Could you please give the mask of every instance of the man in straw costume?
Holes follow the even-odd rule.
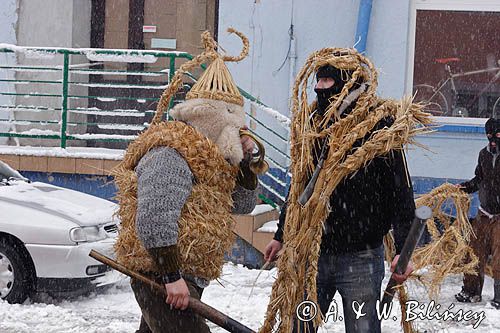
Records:
[[[456,299],[460,302],[469,302],[473,303],[480,302],[483,286],[485,269],[488,257],[492,255],[492,266],[494,282],[494,298],[491,303],[495,308],[500,309],[500,156],[500,119],[489,118],[485,125],[485,131],[489,142],[487,146],[480,151],[474,178],[459,185],[466,193],[473,193],[479,191],[479,197],[480,205],[478,214],[472,223],[474,234],[471,238],[470,245],[479,260],[475,275],[469,274],[464,274],[464,285],[461,292],[455,295]]]
[[[204,319],[188,310],[189,296],[200,299],[204,288],[221,274],[224,253],[230,248],[234,240],[232,229],[234,221],[230,213],[244,214],[252,211],[256,203],[257,178],[249,169],[247,156],[252,152],[254,143],[248,137],[240,138],[239,131],[245,124],[244,101],[223,61],[240,61],[248,54],[248,40],[240,33],[230,29],[240,37],[245,45],[239,57],[220,56],[216,51],[216,44],[208,32],[201,34],[206,49],[203,53],[180,67],[162,96],[151,126],[134,141],[128,148],[123,161],[114,172],[119,191],[119,215],[122,221],[122,226],[116,246],[117,260],[128,268],[142,273],[165,285],[168,296],[166,300],[148,285],[133,279],[131,283],[134,294],[142,312],[141,325],[137,332],[170,333],[191,333],[210,332]],[[204,62],[212,62],[186,96],[186,101],[175,106],[169,113],[176,121],[161,121],[163,112],[167,107],[173,95],[182,83],[182,74]]]
[[[278,277],[274,284],[265,322],[260,332],[314,332],[320,325],[336,292],[342,296],[346,332],[380,332],[380,322],[376,313],[376,302],[380,297],[384,268],[383,238],[392,226],[394,231],[396,254],[400,252],[412,222],[415,207],[411,182],[407,172],[402,146],[411,141],[411,136],[424,128],[416,129],[417,125],[428,123],[427,115],[409,99],[398,102],[379,98],[375,95],[377,87],[377,73],[372,63],[354,49],[326,48],[310,54],[298,76],[293,91],[291,138],[291,163],[292,181],[286,204],[283,208],[275,238],[267,246],[265,259],[272,260],[281,251],[278,261]],[[306,299],[318,304],[321,312],[309,322],[297,320],[298,305]],[[310,106],[307,100],[308,79],[315,74],[317,81],[315,86],[316,100]],[[362,311],[365,315],[357,320],[352,308],[353,302],[364,303]],[[399,282],[403,282],[411,271],[410,267],[403,275],[398,276]],[[394,267],[398,259],[397,255],[392,262]]]

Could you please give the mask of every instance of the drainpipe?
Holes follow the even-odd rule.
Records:
[[[291,21],[289,30],[290,44],[290,49],[288,54],[289,66],[289,77],[288,100],[289,110],[291,111],[293,88],[295,83],[297,51],[296,48],[296,42],[294,32],[294,1],[292,0],[291,11]],[[291,179],[288,175],[288,169],[287,171],[287,175],[285,175],[286,188],[289,189]],[[285,148],[288,153],[290,152],[290,139],[288,141]]]
[[[288,99],[290,107],[291,105],[292,91],[294,86],[295,80],[295,72],[297,55],[296,52],[296,42],[293,29],[294,29],[293,23],[292,25],[291,23],[289,35],[290,35],[290,49],[288,57],[289,59],[289,86],[288,90],[289,94]]]
[[[360,53],[364,53],[366,50],[366,45],[369,28],[369,25],[372,7],[372,0],[360,0],[356,33],[355,36],[355,47]]]

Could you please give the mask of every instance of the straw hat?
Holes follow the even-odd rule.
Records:
[[[238,89],[229,71],[222,58],[218,57],[211,63],[196,83],[187,94],[186,99],[202,98],[219,100],[243,106],[243,98]]]
[[[227,32],[234,32],[242,39],[244,46],[240,56],[236,57],[231,57],[227,56],[221,57],[216,51],[217,46],[214,40],[210,37],[205,43],[205,53],[209,54],[214,59],[208,67],[196,83],[187,94],[186,99],[201,98],[220,100],[243,106],[243,98],[230,73],[224,61],[239,61],[246,57],[248,53],[248,39],[242,34],[231,28]]]
[[[228,28],[228,32],[236,34],[242,40],[243,46],[242,50],[238,56],[222,56],[217,51],[217,44],[208,30],[201,35],[203,45],[205,50],[198,56],[182,65],[176,72],[170,83],[162,95],[159,103],[157,107],[156,115],[153,119],[153,124],[157,123],[161,121],[164,110],[166,110],[171,99],[182,83],[182,75],[186,73],[190,70],[204,63],[210,62],[207,68],[196,83],[186,95],[186,99],[204,98],[207,99],[219,100],[238,105],[243,106],[243,98],[230,73],[224,62],[228,61],[237,62],[243,59],[248,55],[249,47],[249,43],[248,38],[241,33],[232,28]]]

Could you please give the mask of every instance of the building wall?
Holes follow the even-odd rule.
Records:
[[[19,18],[17,28],[17,46],[64,47],[84,48],[90,46],[90,18],[91,0],[53,0],[49,2],[42,0],[18,0],[19,8]],[[17,53],[18,65],[51,67],[63,65],[63,55],[58,55],[27,53]],[[61,86],[56,84],[32,83],[28,84],[17,84],[16,93],[23,93],[62,94]],[[52,108],[61,108],[61,97],[31,97],[17,96],[16,105],[29,105],[44,106]],[[17,120],[59,120],[61,111],[54,111],[34,112],[20,111],[14,113]],[[16,78],[22,80],[62,80],[62,72],[53,72],[39,71],[31,72],[25,71],[16,73]],[[57,145],[57,141],[45,140],[23,139],[21,144],[34,145]],[[88,58],[81,56],[70,56],[70,65],[88,63]],[[87,89],[80,87],[72,87],[68,93],[78,95],[87,95]],[[86,100],[69,100],[69,107],[86,107]],[[60,131],[59,125],[45,125],[38,128],[42,130]],[[71,115],[69,120],[84,121],[82,116]],[[24,131],[33,127],[17,125],[15,130]],[[84,128],[73,128],[73,133],[83,132]]]
[[[355,36],[359,5],[359,1],[347,1],[341,0],[325,1],[317,0],[305,1],[289,0],[261,1],[247,0],[241,1],[221,0],[219,11],[219,41],[225,50],[239,50],[239,39],[225,33],[226,29],[231,26],[243,32],[249,37],[251,45],[249,58],[238,64],[229,64],[230,68],[238,83],[253,95],[260,98],[268,105],[288,115],[288,106],[290,69],[288,60],[278,72],[278,70],[286,59],[289,42],[289,30],[292,18],[292,2],[294,32],[296,43],[297,64],[292,77],[299,71],[308,55],[314,51],[324,47],[353,47],[356,43]],[[406,66],[409,7],[409,0],[388,0],[386,1],[373,1],[373,6],[366,52],[379,70],[379,92],[381,96],[397,98],[403,94],[404,88]]]
[[[0,2],[0,43],[16,44],[16,35],[15,31],[18,19],[17,6],[16,0],[4,0]],[[0,53],[0,63],[3,65],[13,65],[17,62],[13,53]],[[9,92],[14,92],[15,88],[12,83],[0,82],[0,91]],[[0,105],[12,105],[14,102],[14,97],[10,96],[0,96]],[[14,77],[12,73],[5,70],[0,70],[0,77],[3,79],[11,79]],[[9,119],[9,112],[4,110],[0,110],[0,120]],[[9,125],[0,123],[0,131],[8,131]],[[6,144],[9,140],[6,138],[0,138],[0,144]]]

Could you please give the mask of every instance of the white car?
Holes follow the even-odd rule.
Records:
[[[118,232],[118,220],[114,215],[116,204],[94,196],[40,182],[31,182],[6,164],[0,161],[0,297],[10,303],[22,303],[35,292],[43,292],[60,295],[77,295],[94,289],[98,286],[109,284],[120,279],[119,275],[88,255],[92,248],[108,256],[113,256],[113,246]]]

